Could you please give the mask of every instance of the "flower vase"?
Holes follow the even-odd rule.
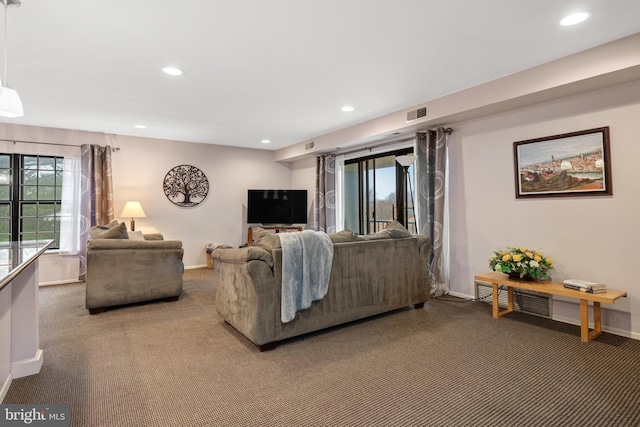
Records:
[[[525,276],[521,278],[519,273],[517,272],[512,272],[508,274],[509,279],[514,280],[530,281],[534,281],[535,279],[528,275],[525,275]]]

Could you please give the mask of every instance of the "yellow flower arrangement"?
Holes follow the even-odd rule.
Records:
[[[496,250],[489,260],[490,268],[494,271],[509,274],[517,274],[521,279],[548,280],[550,279],[548,272],[553,269],[553,261],[550,257],[545,257],[541,252],[523,247],[518,248],[512,247],[507,247],[506,250]]]

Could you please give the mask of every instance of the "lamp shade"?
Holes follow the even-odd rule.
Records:
[[[4,86],[0,88],[0,116],[5,117],[20,117],[24,115],[23,105],[19,96],[17,92],[13,89]]]
[[[397,156],[396,160],[402,167],[407,167],[414,163],[417,158],[417,156],[413,154],[408,155]]]
[[[139,201],[127,201],[121,213],[121,217],[133,218],[146,217],[146,215]]]

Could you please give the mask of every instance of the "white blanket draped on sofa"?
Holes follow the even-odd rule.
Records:
[[[282,284],[281,307],[281,322],[286,323],[291,321],[295,318],[296,312],[310,307],[312,302],[322,299],[327,293],[333,257],[333,246],[330,238],[326,233],[309,230],[305,230],[301,232],[279,233],[282,250]]]

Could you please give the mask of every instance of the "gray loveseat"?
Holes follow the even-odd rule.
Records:
[[[87,254],[86,291],[86,306],[91,314],[101,313],[107,307],[160,299],[171,301],[177,300],[182,292],[183,254],[182,242],[177,240],[163,240],[162,234],[140,235],[142,240],[133,240],[126,238],[115,238],[111,237],[95,238],[88,243]],[[126,227],[124,235],[119,237],[126,237]]]
[[[313,302],[310,308],[297,312],[295,319],[287,323],[281,323],[282,250],[274,239],[265,243],[257,239],[258,246],[235,249],[216,249],[212,254],[217,276],[216,308],[221,317],[262,350],[274,348],[278,341],[390,311],[412,305],[420,307],[428,300],[430,288],[428,276],[428,263],[431,247],[427,236],[412,236],[403,230],[389,230],[366,237],[356,236],[347,231],[331,235],[334,251],[328,293],[323,299]],[[254,236],[261,233],[254,230]]]

